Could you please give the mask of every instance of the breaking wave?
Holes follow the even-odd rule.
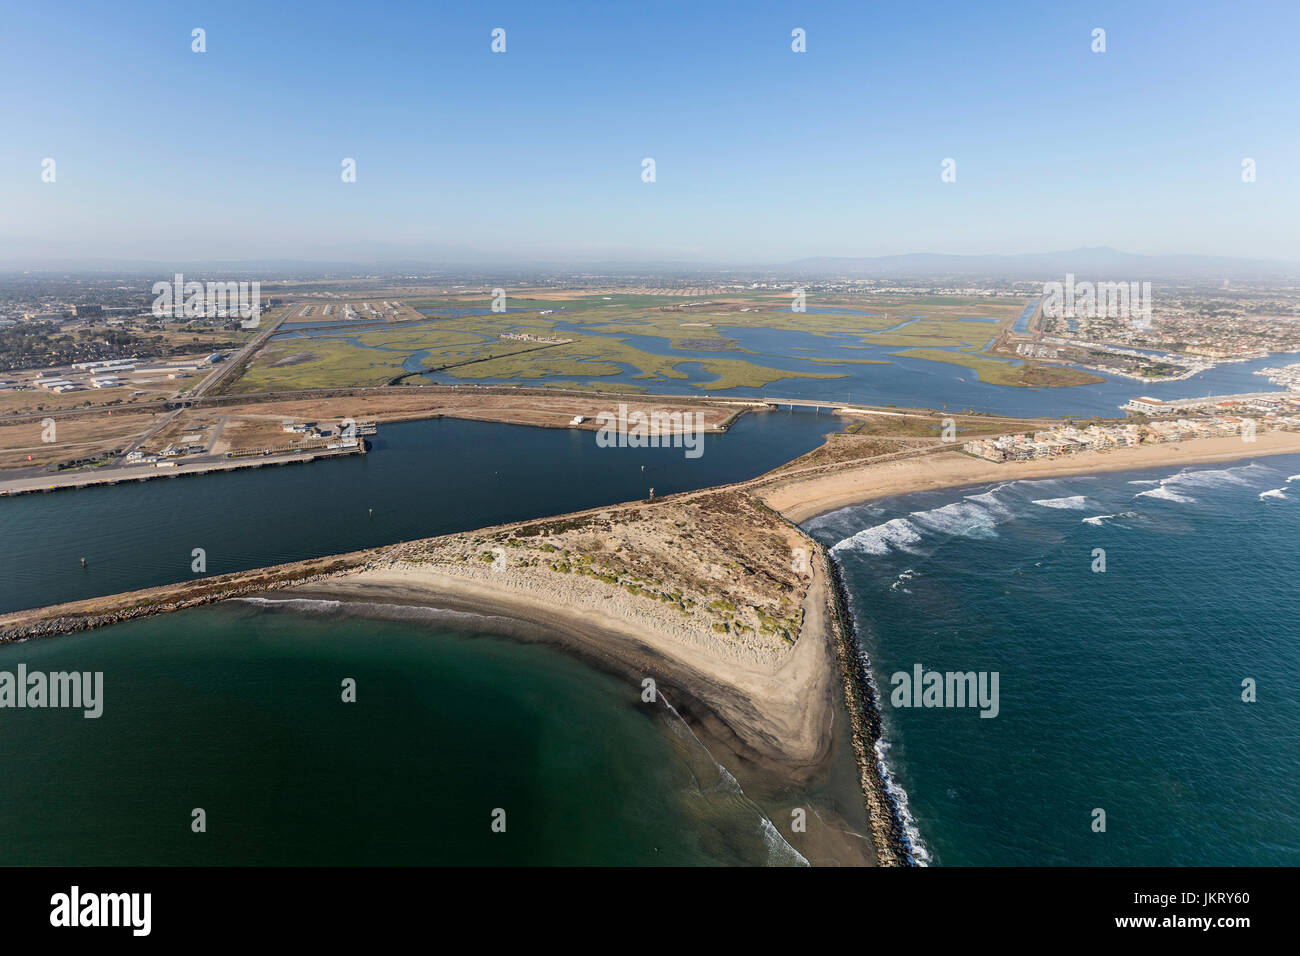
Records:
[[[1035,500],[1031,503],[1038,506],[1057,509],[1082,509],[1088,507],[1088,499],[1084,496],[1070,496],[1060,498]]]
[[[913,550],[909,547],[921,542],[922,536],[918,528],[905,518],[898,518],[873,527],[864,529],[836,544],[830,549],[832,553],[841,553],[847,551],[861,551],[868,554],[885,555],[894,549],[908,551]]]
[[[829,549],[833,554],[857,552],[869,555],[882,556],[897,552],[920,554],[918,546],[927,535],[950,536],[980,539],[989,539],[998,537],[997,527],[1015,517],[1016,502],[1008,503],[999,498],[999,493],[1009,488],[1058,483],[1058,478],[1045,481],[1015,481],[1002,483],[984,492],[965,496],[959,500],[869,526],[841,540]],[[1033,500],[1036,505],[1051,508],[1081,509],[1090,506],[1085,495]]]
[[[932,860],[930,852],[923,841],[916,821],[910,810],[907,792],[898,782],[890,770],[887,756],[891,745],[882,737],[876,741],[874,748],[878,772],[884,784],[886,795],[900,824],[906,849],[916,866],[928,866]]]
[[[1194,503],[1196,499],[1189,496],[1180,494],[1169,488],[1162,485],[1161,486],[1139,493],[1134,497],[1149,497],[1179,503]]]
[[[1098,515],[1082,519],[1082,523],[1084,523],[1095,526],[1101,526],[1107,520],[1121,518],[1133,518],[1139,516],[1137,512],[1129,511],[1107,515]]]
[[[1186,492],[1190,490],[1210,489],[1250,485],[1246,474],[1254,470],[1268,471],[1254,462],[1247,465],[1224,469],[1209,469],[1197,471],[1182,471],[1169,477],[1153,481],[1134,481],[1129,484],[1156,484],[1154,488],[1139,493],[1133,497],[1149,497],[1176,503],[1193,503],[1197,500]]]

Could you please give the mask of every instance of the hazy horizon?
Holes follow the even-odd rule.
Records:
[[[907,10],[818,9],[759,4],[738,12],[662,3],[652,11],[504,3],[487,10],[436,10],[413,2],[364,11],[327,1],[309,16],[243,3],[208,7],[144,3],[137,18],[89,3],[12,9],[0,44],[0,73],[13,96],[0,149],[0,266],[28,268],[88,261],[438,262],[444,265],[634,263],[764,267],[810,258],[916,254],[1003,255],[1109,246],[1139,255],[1180,254],[1300,261],[1300,184],[1286,174],[1300,141],[1292,116],[1300,89],[1290,46],[1300,11],[1288,4],[1091,4],[1086,12],[938,2],[922,21]],[[794,29],[805,30],[806,53],[791,50]],[[505,29],[505,53],[491,51],[495,28]],[[1106,51],[1093,52],[1095,29],[1105,29]],[[645,158],[655,160],[655,181],[642,181]],[[193,30],[202,28],[205,52],[193,52]],[[342,181],[347,159],[355,160],[355,182]],[[1245,160],[1254,163],[1255,181],[1242,181]],[[44,161],[53,159],[54,181],[43,181]],[[941,178],[950,159],[955,181]]]

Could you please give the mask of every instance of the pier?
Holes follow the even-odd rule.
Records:
[[[99,473],[48,474],[0,481],[0,497],[106,485],[165,479],[255,468],[306,463],[326,458],[366,454],[365,442],[361,441],[350,447],[333,449],[324,447],[305,449],[248,450],[233,457],[186,463],[170,461],[160,468],[155,464],[123,467]]]

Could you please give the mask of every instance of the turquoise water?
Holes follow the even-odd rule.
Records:
[[[835,550],[882,703],[886,746],[881,750],[921,860],[941,864],[1300,865],[1300,531],[1300,456],[1274,456],[1228,464],[1029,481],[909,495],[837,511],[810,522],[807,529]],[[999,713],[987,719],[971,708],[894,706],[892,676],[918,665],[937,672],[999,672]],[[1256,681],[1257,703],[1242,701],[1245,679]],[[1096,809],[1105,811],[1105,832],[1093,832]],[[1094,571],[1095,549],[1104,550],[1105,572]]]
[[[103,716],[85,720],[80,711],[0,709],[0,865],[259,865],[548,864],[669,865],[802,863],[757,808],[662,705],[642,704],[639,685],[600,672],[546,647],[492,637],[490,620],[469,629],[464,618],[405,608],[403,621],[350,617],[328,604],[296,602],[297,614],[236,602],[50,640],[0,647],[0,669],[103,671]],[[342,702],[343,678],[356,680],[356,703]],[[206,811],[206,833],[191,832],[193,809]],[[505,833],[490,829],[496,809],[505,810]]]

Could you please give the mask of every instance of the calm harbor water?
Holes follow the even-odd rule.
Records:
[[[483,635],[435,614],[398,621],[345,616],[328,604],[287,613],[251,603],[235,602],[54,639],[0,647],[0,669],[103,671],[103,716],[86,720],[78,710],[0,710],[0,865],[565,865],[801,864],[803,859],[775,834],[765,816],[712,761],[678,719],[639,701],[639,685],[598,672],[549,648]],[[342,679],[356,681],[356,702],[342,702]],[[192,832],[193,809],[206,811],[206,833]],[[493,813],[504,809],[505,833],[492,832]]]
[[[940,864],[1293,865],[1300,863],[1300,628],[1300,456],[1276,456],[1229,464],[1042,480],[915,494],[841,510],[809,522],[808,530],[831,547],[843,569],[860,636],[883,702],[887,766],[899,785],[920,857]],[[918,665],[937,672],[999,672],[1000,710],[995,718],[981,718],[976,709],[895,707],[892,676]],[[1256,683],[1258,702],[1243,702],[1243,681]],[[1106,811],[1106,832],[1091,829],[1097,808]],[[1094,571],[1097,548],[1105,550],[1105,572]]]
[[[688,459],[681,448],[599,448],[594,432],[443,419],[383,425],[370,454],[314,463],[17,497],[0,501],[0,522],[5,538],[4,573],[0,575],[0,611],[39,606],[192,579],[193,548],[205,549],[207,574],[223,573],[644,498],[652,487],[661,495],[751,478],[819,445],[824,434],[844,424],[832,415],[799,410],[744,415],[727,434],[705,436],[702,456]]]

